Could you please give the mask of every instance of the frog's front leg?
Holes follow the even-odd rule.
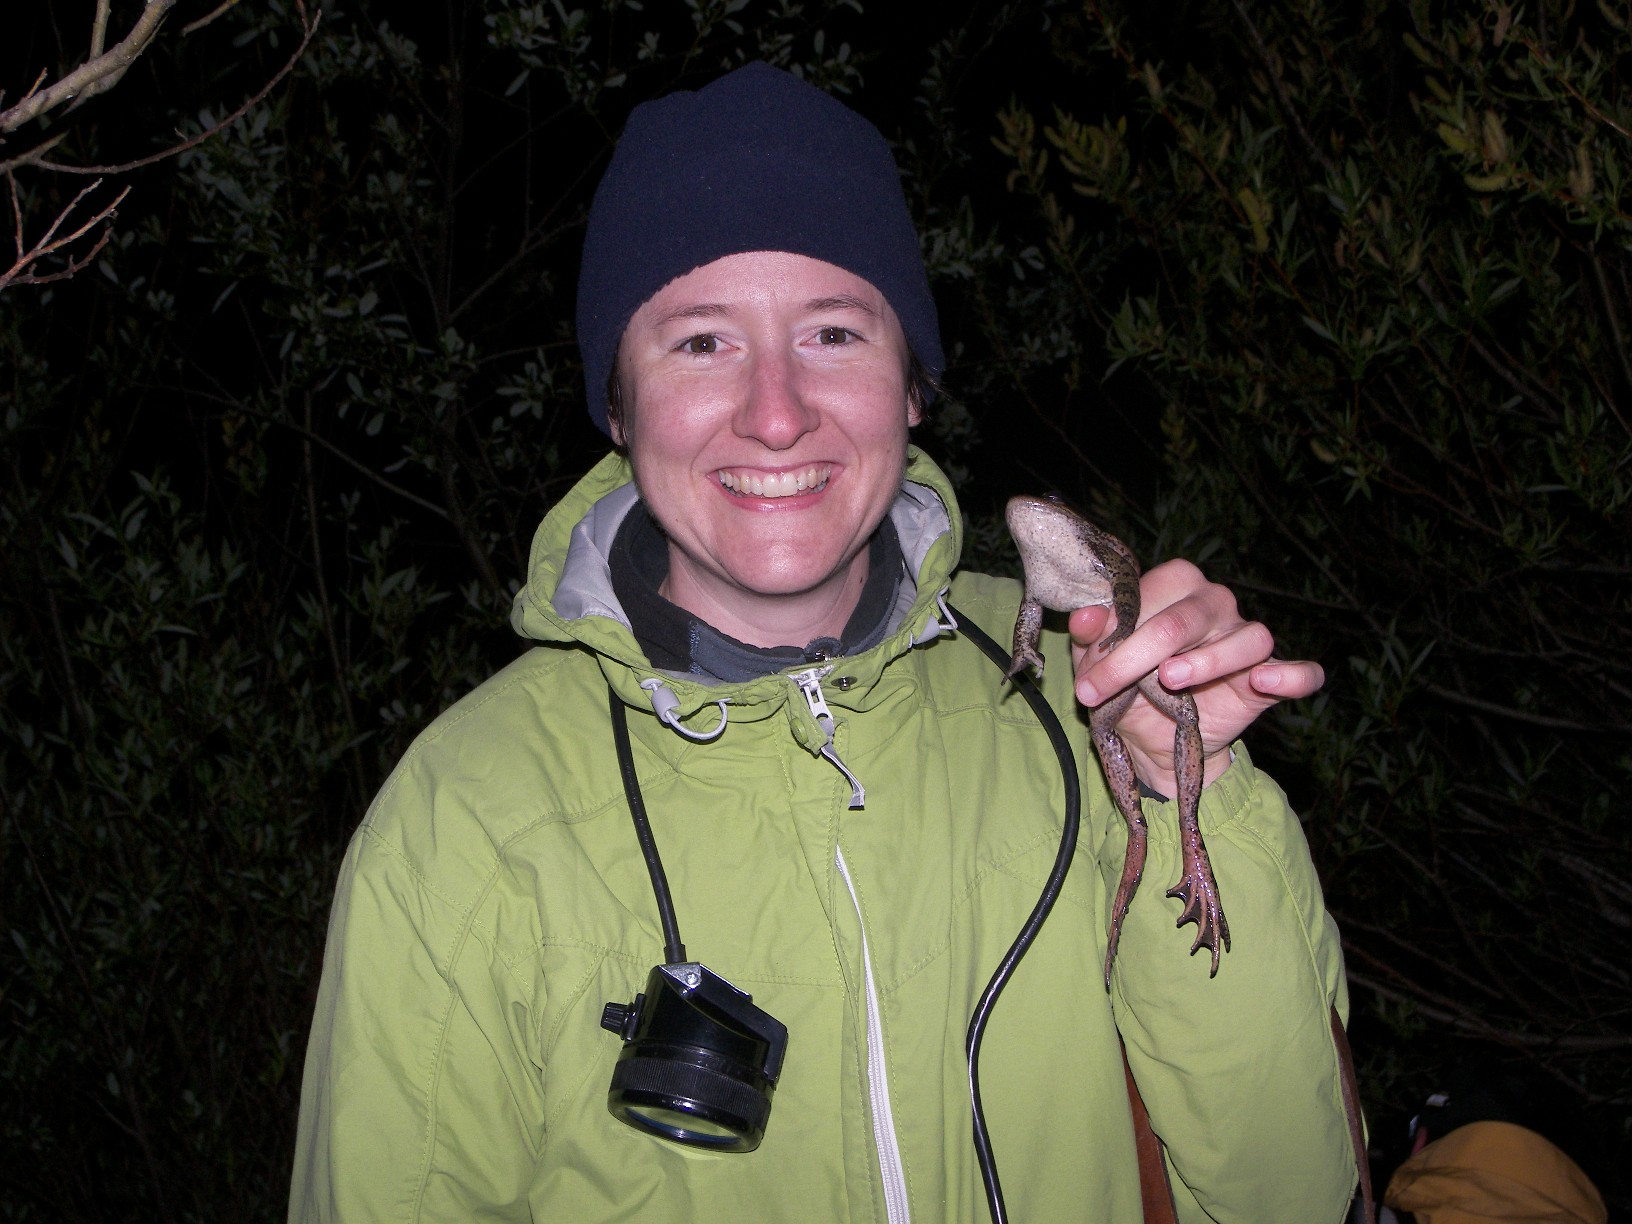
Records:
[[[1169,692],[1152,675],[1141,681],[1139,689],[1160,710],[1175,720],[1174,772],[1176,778],[1182,873],[1179,882],[1167,891],[1167,896],[1180,899],[1184,904],[1177,926],[1194,921],[1198,928],[1190,953],[1207,946],[1211,954],[1210,977],[1217,974],[1221,951],[1229,948],[1230,936],[1217,885],[1199,826],[1199,803],[1204,781],[1204,759],[1197,707],[1191,694]]]
[[[1020,605],[1014,626],[1011,664],[1005,675],[1011,679],[1029,668],[1034,669],[1036,676],[1040,678],[1044,670],[1044,658],[1038,648],[1045,607],[1038,600],[1028,595]]]

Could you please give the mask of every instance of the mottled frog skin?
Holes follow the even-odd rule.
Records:
[[[1148,831],[1140,800],[1138,779],[1116,726],[1139,692],[1175,721],[1174,765],[1182,855],[1182,879],[1166,893],[1184,902],[1177,926],[1195,921],[1197,929],[1191,952],[1207,946],[1212,958],[1210,974],[1217,974],[1221,951],[1229,948],[1229,931],[1196,814],[1203,785],[1203,753],[1196,705],[1190,694],[1167,691],[1153,672],[1090,712],[1090,731],[1111,795],[1128,827],[1128,850],[1112,910],[1104,972],[1108,989],[1122,924],[1143,872]],[[1139,563],[1123,543],[1054,498],[1020,496],[1009,501],[1005,517],[1024,563],[1026,592],[1015,625],[1010,677],[1032,667],[1040,675],[1045,664],[1037,646],[1044,608],[1066,612],[1089,606],[1109,606],[1115,616],[1115,629],[1099,646],[1109,652],[1135,629],[1140,612]]]

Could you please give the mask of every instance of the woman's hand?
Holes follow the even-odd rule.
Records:
[[[1141,620],[1135,631],[1107,655],[1097,646],[1112,627],[1109,608],[1080,608],[1070,619],[1077,698],[1085,705],[1095,707],[1153,671],[1169,690],[1190,692],[1198,707],[1205,762],[1204,780],[1210,783],[1229,766],[1228,746],[1266,709],[1280,701],[1310,696],[1322,687],[1325,672],[1318,662],[1275,660],[1273,636],[1264,624],[1242,619],[1232,590],[1208,580],[1194,564],[1177,558],[1150,569],[1141,579]],[[1177,792],[1173,771],[1174,723],[1140,695],[1117,725],[1138,775],[1147,786],[1171,797]]]

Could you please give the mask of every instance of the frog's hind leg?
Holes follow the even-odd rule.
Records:
[[[1203,781],[1203,749],[1194,699],[1187,693],[1171,694],[1153,681],[1145,691],[1161,709],[1176,720],[1174,768],[1177,784],[1182,875],[1178,883],[1167,891],[1167,896],[1180,899],[1184,905],[1176,926],[1195,921],[1197,928],[1191,954],[1205,946],[1211,953],[1210,977],[1217,974],[1222,950],[1229,950],[1230,936],[1217,885],[1199,826],[1198,811]],[[1162,695],[1158,699],[1151,689]]]
[[[1128,827],[1128,840],[1122,872],[1112,906],[1103,972],[1106,989],[1110,988],[1111,972],[1117,951],[1121,926],[1142,877],[1148,839],[1148,828],[1139,797],[1137,779],[1123,743],[1115,728],[1136,693],[1131,689],[1092,711],[1090,722],[1093,741],[1113,800]]]

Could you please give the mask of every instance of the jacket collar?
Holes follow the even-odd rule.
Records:
[[[780,674],[724,686],[653,668],[636,643],[611,581],[610,558],[617,530],[638,499],[626,459],[615,452],[602,459],[546,516],[533,539],[527,583],[514,599],[511,622],[520,635],[545,643],[575,644],[594,652],[613,687],[629,702],[647,705],[640,681],[657,679],[676,696],[681,719],[723,700],[735,707],[734,716],[753,716],[754,706],[780,706],[790,692],[786,677]],[[948,479],[917,447],[909,447],[907,475],[890,512],[912,582],[901,584],[902,611],[895,628],[878,647],[842,662],[851,694],[871,686],[890,660],[948,628],[939,601],[950,581],[962,543],[961,519]]]

